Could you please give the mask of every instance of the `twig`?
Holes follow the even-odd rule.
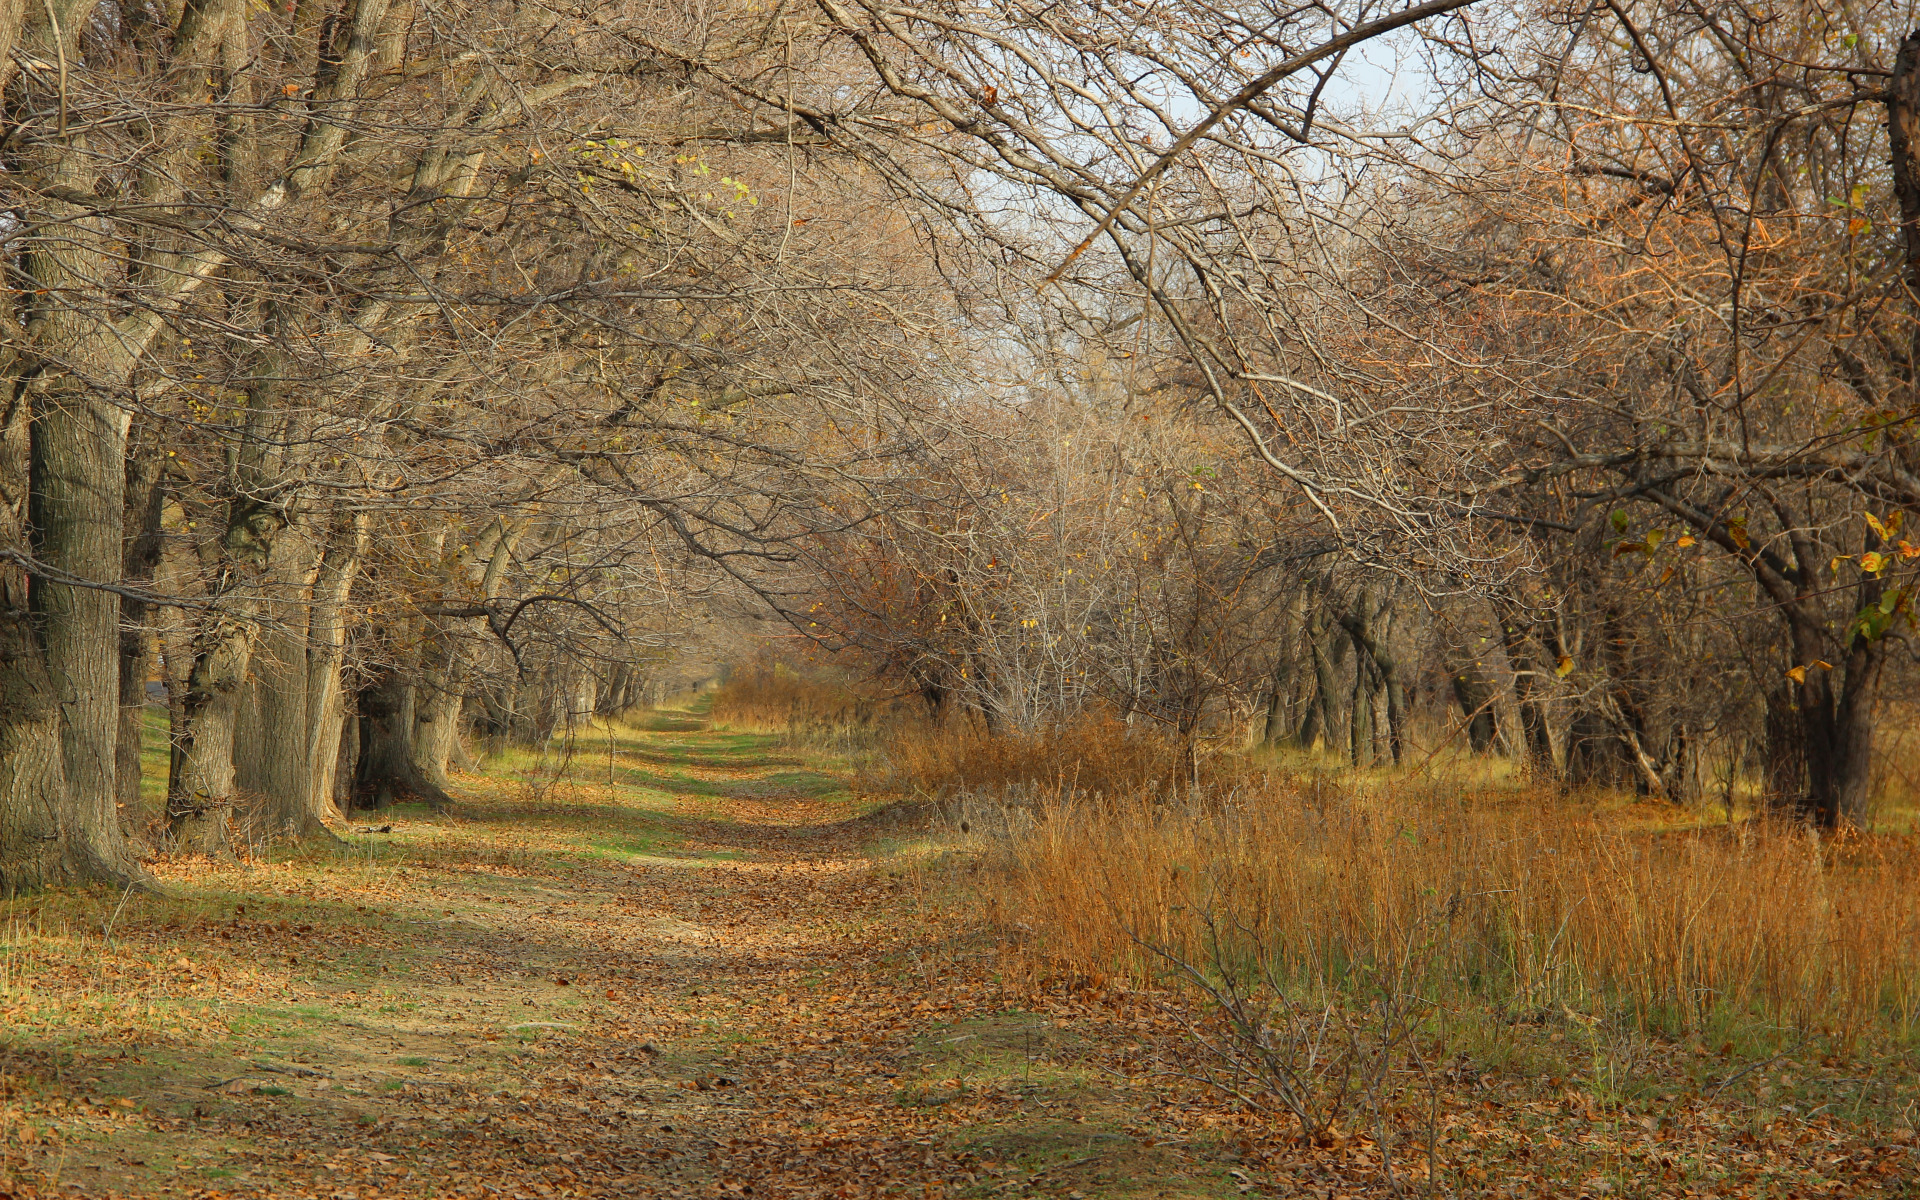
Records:
[[[1734,1083],[1755,1071],[1760,1070],[1791,1055],[1808,1044],[1809,1038],[1804,1038],[1798,1043],[1766,1060],[1752,1064],[1730,1076],[1715,1088],[1706,1098],[1710,1102],[1717,1098],[1719,1094]]]
[[[1031,1173],[1028,1177],[1030,1181],[1050,1172],[1062,1170],[1094,1161],[1102,1156],[1095,1154],[1075,1159],[1067,1160],[1041,1168]]]
[[[306,1077],[331,1078],[331,1073],[320,1069],[291,1064],[256,1061],[252,1064],[256,1069],[272,1073]]]
[[[103,940],[111,947],[112,931],[133,889],[134,882],[130,879],[123,890],[122,896],[103,931]]]

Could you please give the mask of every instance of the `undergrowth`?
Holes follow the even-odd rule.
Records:
[[[1920,866],[1904,836],[1823,838],[1799,826],[1743,825],[1651,833],[1543,794],[1500,802],[1443,784],[1401,782],[1372,787],[1324,778],[1244,780],[1226,791],[1181,797],[1051,795],[1014,812],[977,800],[956,810],[969,830],[985,835],[995,861],[985,899],[1000,926],[1030,935],[1034,955],[1061,968],[1147,983],[1163,970],[1167,953],[1187,961],[1259,959],[1305,986],[1339,986],[1392,959],[1414,931],[1439,921],[1440,934],[1416,985],[1439,1003],[1488,1007],[1510,1020],[1569,1011],[1675,1033],[1754,1022],[1845,1039],[1884,1034],[1906,1041],[1920,1016],[1920,915],[1909,902],[1920,882]]]

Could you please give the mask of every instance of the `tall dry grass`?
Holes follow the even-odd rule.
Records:
[[[1210,917],[1231,944],[1224,953],[1266,958],[1307,985],[1333,986],[1417,941],[1431,940],[1425,986],[1437,997],[1494,1002],[1516,1015],[1560,1008],[1633,1017],[1647,1027],[1695,1029],[1729,1018],[1766,1020],[1854,1036],[1875,1028],[1911,1035],[1920,1004],[1920,860],[1907,838],[1822,840],[1799,828],[1750,826],[1674,833],[1633,832],[1549,801],[1489,808],[1486,797],[1443,786],[1407,784],[1371,792],[1324,779],[1243,784],[1222,800],[1069,799],[1052,801],[1002,827],[1004,859],[990,903],[1001,921],[1031,932],[1036,952],[1076,971],[1147,978],[1165,963],[1149,946],[1198,962],[1219,960],[1205,933]]]
[[[733,730],[777,734],[786,745],[842,751],[857,751],[877,746],[886,729],[901,719],[900,705],[876,689],[842,678],[803,671],[774,657],[764,657],[734,670],[713,695],[711,715],[716,724]]]
[[[779,734],[789,745],[876,751],[865,765],[870,789],[937,797],[963,792],[988,792],[996,795],[1170,793],[1189,787],[1196,768],[1178,741],[1151,725],[1127,723],[1105,713],[1090,713],[1031,731],[989,733],[977,714],[959,711],[938,722],[930,720],[920,696],[891,694],[876,686],[801,670],[770,656],[735,670],[713,696],[712,718],[729,729]],[[1201,759],[1198,776],[1204,783],[1220,774],[1220,759]]]
[[[1109,715],[1095,713],[1035,730],[989,734],[979,720],[968,715],[955,716],[940,726],[899,727],[890,732],[883,755],[891,789],[935,796],[982,792],[1002,797],[1171,795],[1188,788],[1195,768],[1177,741],[1151,726],[1130,725]],[[1211,779],[1218,769],[1217,761],[1201,760],[1201,780]]]

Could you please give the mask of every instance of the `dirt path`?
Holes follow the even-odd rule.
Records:
[[[451,818],[398,810],[336,850],[230,868],[171,868],[169,898],[58,898],[11,910],[7,981],[3,1193],[147,1196],[513,1196],[1078,1194],[1188,1196],[1246,1191],[1231,1139],[1177,1119],[1149,1122],[1125,1026],[1014,1005],[993,978],[994,952],[922,901],[912,821],[853,795],[834,761],[778,749],[768,737],[712,732],[689,713],[577,749],[568,779],[547,783],[524,762],[460,781],[464,807]]]

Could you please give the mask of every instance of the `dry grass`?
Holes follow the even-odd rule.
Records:
[[[1537,796],[1492,807],[1484,793],[1406,783],[1365,790],[1327,778],[1243,784],[1223,801],[1053,800],[1005,825],[1003,868],[990,902],[1003,925],[1031,931],[1040,956],[1075,971],[1145,978],[1157,970],[1156,945],[1196,962],[1213,959],[1204,929],[1210,914],[1246,956],[1271,957],[1305,984],[1337,985],[1415,938],[1435,937],[1427,988],[1439,998],[1492,1003],[1511,1016],[1566,1010],[1633,1019],[1643,1028],[1699,1029],[1725,1020],[1764,1021],[1850,1037],[1876,1030],[1911,1036],[1920,1007],[1920,862],[1909,839],[1888,836],[1824,841],[1800,828],[1756,825],[1659,833]]]
[[[882,728],[914,723],[908,711],[918,704],[906,702],[879,689],[830,672],[807,671],[770,656],[733,671],[725,683],[712,694],[711,718],[717,726],[735,731],[777,734],[788,747],[848,751],[870,748],[880,740]]]
[[[955,717],[939,728],[895,730],[886,743],[884,760],[892,777],[887,781],[895,790],[937,796],[968,792],[1028,798],[1038,795],[1066,796],[1171,795],[1188,788],[1194,768],[1178,743],[1152,727],[1132,726],[1104,714],[1089,714],[1078,719],[1029,732],[988,733],[977,719]],[[1203,758],[1200,765],[1203,781],[1214,777],[1220,761]]]
[[[1100,712],[1032,731],[990,734],[976,713],[960,711],[937,723],[928,719],[921,697],[897,695],[872,684],[799,667],[768,656],[734,672],[713,697],[711,714],[716,725],[730,730],[775,733],[790,747],[875,752],[862,757],[867,790],[933,796],[982,791],[1003,795],[1169,793],[1188,787],[1194,766],[1177,741],[1153,726],[1127,723]],[[1200,768],[1203,780],[1216,776],[1221,759],[1202,757]]]

